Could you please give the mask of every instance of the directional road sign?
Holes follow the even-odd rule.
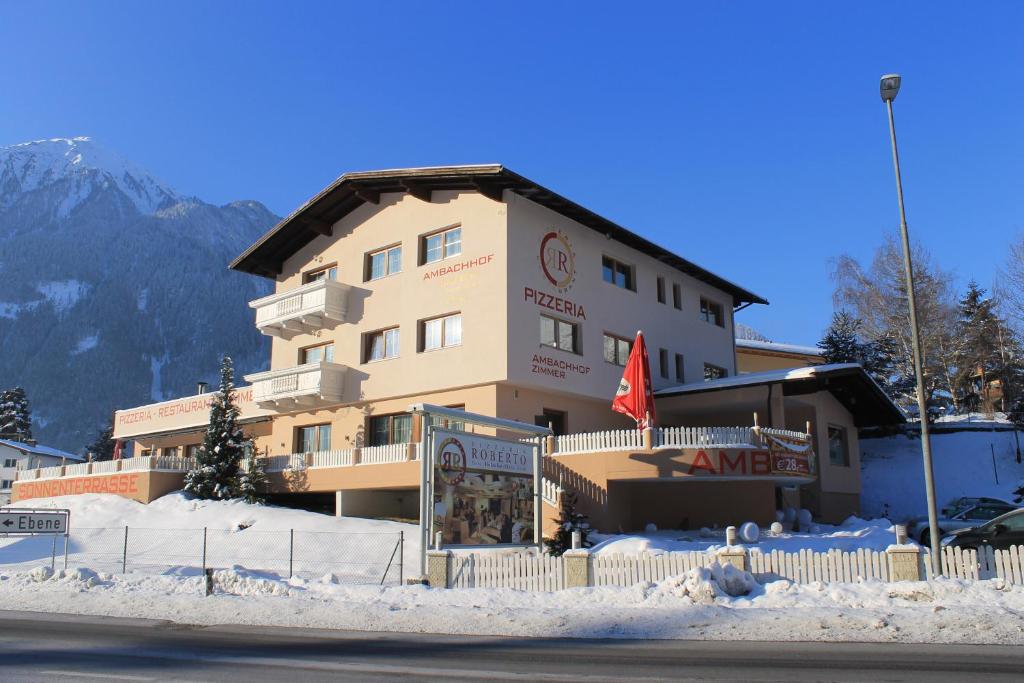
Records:
[[[65,510],[45,511],[11,508],[0,508],[0,534],[15,535],[64,535],[68,533],[69,512]]]

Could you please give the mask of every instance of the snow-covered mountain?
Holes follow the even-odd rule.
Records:
[[[231,353],[241,374],[265,366],[267,346],[255,329],[246,301],[269,292],[270,282],[227,270],[226,263],[279,219],[257,201],[239,201],[218,207],[183,195],[132,162],[84,137],[51,139],[0,147],[0,387],[24,385],[32,404],[35,436],[43,442],[69,450],[81,450],[117,408],[191,393],[197,380],[215,380],[220,353]]]

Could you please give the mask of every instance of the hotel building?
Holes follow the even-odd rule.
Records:
[[[246,427],[270,467],[274,500],[287,504],[333,509],[342,514],[416,519],[419,481],[419,419],[406,411],[411,404],[428,403],[552,427],[556,437],[548,440],[544,462],[545,500],[553,507],[559,486],[573,489],[598,528],[630,530],[651,522],[668,528],[770,520],[779,506],[803,506],[829,521],[857,512],[860,488],[857,426],[902,421],[902,415],[858,366],[810,365],[814,354],[736,347],[733,312],[767,300],[497,164],[348,173],[312,198],[234,260],[231,268],[275,281],[275,293],[250,303],[258,330],[272,338],[270,370],[247,375],[238,395]],[[151,479],[180,465],[201,442],[210,397],[201,395],[116,412],[115,437],[135,442],[134,453],[146,456]],[[637,330],[644,330],[657,399],[658,428],[644,434],[609,407]],[[760,464],[755,452],[772,438],[809,443],[809,461],[791,473]],[[134,497],[149,499],[175,484],[168,478],[160,486],[140,483]],[[738,356],[752,359],[747,374],[739,374]]]

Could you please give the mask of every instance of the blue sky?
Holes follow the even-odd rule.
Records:
[[[1024,231],[1021,201],[1024,160],[1024,82],[1020,30],[1024,23],[1024,3],[552,3],[392,3],[3,3],[0,10],[0,145],[55,136],[88,135],[141,164],[180,190],[217,203],[252,197],[284,215],[346,170],[456,163],[499,162],[767,297],[773,304],[746,310],[737,318],[779,341],[814,343],[831,317],[830,259],[843,252],[866,259],[897,219],[885,110],[877,94],[878,75],[895,70],[905,77],[896,105],[910,230],[963,283],[973,276],[987,286],[1010,238]]]

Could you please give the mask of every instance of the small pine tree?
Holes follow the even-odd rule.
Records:
[[[893,396],[892,378],[895,373],[894,359],[897,351],[895,341],[889,338],[882,338],[872,341],[865,342],[861,340],[862,321],[844,311],[834,313],[832,321],[823,338],[817,345],[822,351],[822,355],[826,363],[860,363],[865,370],[889,395]]]
[[[224,500],[237,497],[239,465],[244,455],[246,439],[238,424],[239,410],[233,400],[233,365],[230,357],[224,356],[221,367],[219,389],[211,405],[210,419],[202,445],[196,457],[196,468],[185,474],[185,490],[200,498]]]
[[[591,545],[588,536],[591,529],[587,520],[587,516],[577,511],[577,495],[569,491],[562,491],[560,498],[560,514],[556,520],[558,527],[553,537],[545,540],[545,546],[550,554],[559,556],[572,548],[572,536],[573,532],[579,531],[581,535],[581,547],[587,547]]]
[[[256,456],[255,449],[250,442],[246,459],[246,465],[239,473],[235,489],[238,497],[242,498],[246,503],[261,504],[265,501],[268,484],[264,459]]]
[[[93,454],[93,459],[97,461],[110,460],[113,458],[115,443],[113,436],[113,427],[112,425],[100,430],[95,440],[87,446],[87,451]]]
[[[0,392],[0,438],[10,439],[23,442],[32,439],[31,422],[31,413],[28,400],[23,388],[17,387]]]

